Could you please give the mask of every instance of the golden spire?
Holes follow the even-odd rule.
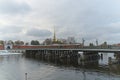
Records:
[[[56,42],[57,41],[56,36],[55,28],[54,26],[54,31],[53,42]]]

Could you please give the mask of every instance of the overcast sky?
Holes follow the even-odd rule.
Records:
[[[60,38],[65,38],[74,36],[75,37],[77,41],[81,41],[83,37],[85,39],[86,43],[95,42],[97,38],[100,44],[101,43],[105,41],[106,41],[111,44],[116,43],[120,43],[120,0],[0,0],[0,39],[3,40],[22,40],[26,41],[35,40],[43,40],[47,38],[52,38],[54,29],[55,26],[57,37]]]

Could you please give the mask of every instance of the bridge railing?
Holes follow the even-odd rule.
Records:
[[[46,47],[32,48],[20,48],[20,47],[12,49],[10,50],[20,50],[33,49],[120,49],[120,47],[112,46],[74,46],[70,47],[69,45],[69,47],[59,46],[56,47],[54,46],[50,47]]]

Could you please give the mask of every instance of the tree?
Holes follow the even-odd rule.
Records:
[[[52,44],[52,39],[46,39],[43,43],[44,45],[48,45]]]
[[[20,45],[24,45],[24,42],[22,41],[20,41]]]
[[[29,45],[28,41],[27,43],[26,41],[25,45]]]
[[[39,41],[35,40],[32,40],[31,43],[31,45],[40,45]]]
[[[95,45],[92,43],[90,43],[89,46],[92,47]]]
[[[0,44],[3,45],[4,43],[4,41],[2,40],[0,40]]]
[[[13,46],[14,43],[11,39],[10,41],[9,39],[8,44],[12,44]]]
[[[107,46],[107,42],[106,41],[102,44],[105,46]]]
[[[16,45],[24,45],[24,42],[19,40],[18,40],[13,43]]]

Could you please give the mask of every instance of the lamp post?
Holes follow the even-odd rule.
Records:
[[[25,73],[25,80],[27,80],[27,73]]]
[[[85,41],[83,37],[82,40],[82,44],[84,48],[84,46]]]

